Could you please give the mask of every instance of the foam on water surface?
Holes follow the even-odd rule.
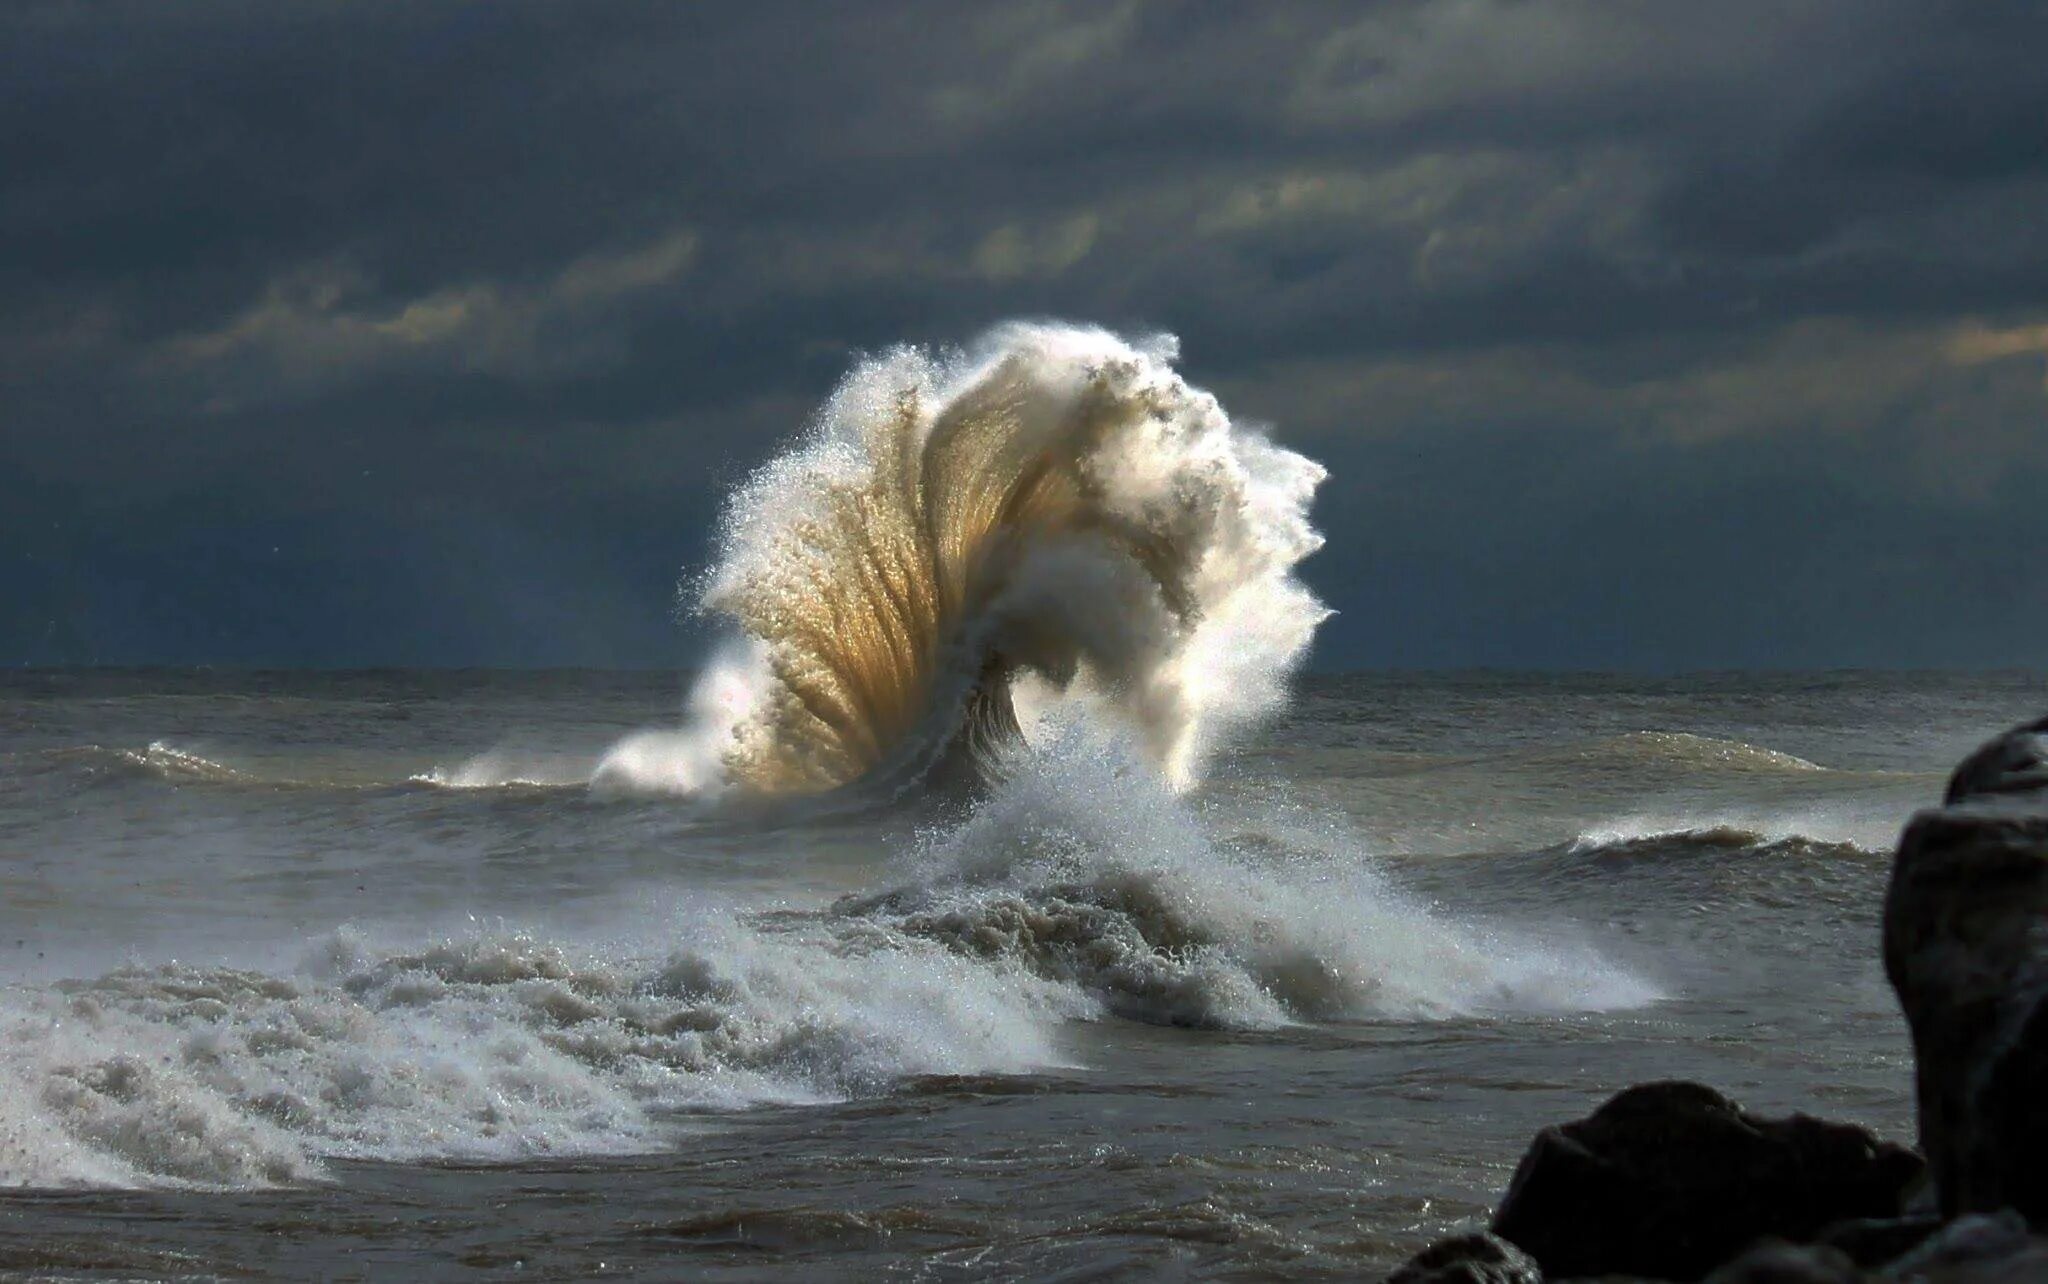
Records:
[[[810,907],[684,903],[621,935],[487,929],[419,939],[351,927],[325,936],[297,966],[269,969],[143,963],[51,986],[10,988],[0,1003],[0,1183],[253,1186],[317,1179],[331,1158],[495,1160],[644,1151],[672,1143],[678,1115],[874,1095],[913,1075],[1031,1072],[1069,1063],[1059,1032],[1073,1022],[1107,1019],[1256,1030],[1298,1022],[1601,1010],[1650,1002],[1657,992],[1576,939],[1545,939],[1462,920],[1401,895],[1339,832],[1272,818],[1262,843],[1245,849],[1167,784],[1134,742],[1078,720],[1041,729],[1046,743],[1016,759],[1010,777],[962,822],[930,831],[911,853],[876,869],[877,890]]]

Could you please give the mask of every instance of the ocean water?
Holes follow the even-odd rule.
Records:
[[[40,1276],[278,1278],[1352,1278],[1382,1271],[1437,1234],[1485,1215],[1531,1134],[1645,1078],[1701,1077],[1761,1110],[1806,1109],[1907,1132],[1906,1035],[1877,967],[1877,914],[1893,836],[1964,750],[2045,703],[2039,677],[1839,674],[1671,679],[1298,675],[1327,609],[1296,571],[1322,545],[1310,511],[1325,470],[1183,381],[1173,339],[1038,322],[999,326],[960,352],[896,349],[859,361],[805,429],[728,497],[711,561],[685,593],[719,638],[696,674],[50,672],[0,679],[0,1165],[0,1270]]]
[[[1049,718],[982,795],[714,799],[588,782],[633,731],[679,724],[690,683],[670,674],[65,672],[0,677],[0,1273],[53,1278],[1193,1278],[1351,1278],[1386,1269],[1432,1237],[1485,1215],[1531,1135],[1644,1078],[1697,1077],[1764,1111],[1809,1110],[1910,1138],[1908,1041],[1877,961],[1878,914],[1892,843],[1911,810],[1937,801],[1947,768],[1985,736],[2048,707],[2043,676],[1840,673],[1693,676],[1321,675],[1300,678],[1271,719],[1215,748],[1194,780],[1170,781],[1140,736]]]

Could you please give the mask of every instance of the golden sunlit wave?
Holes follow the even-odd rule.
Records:
[[[598,773],[608,783],[691,792],[814,793],[869,779],[985,776],[1018,728],[1013,696],[1024,682],[1038,702],[1075,703],[1124,725],[1175,784],[1187,784],[1218,736],[1279,706],[1287,677],[1327,612],[1293,572],[1321,542],[1306,516],[1322,467],[1232,422],[1215,399],[1180,379],[1170,337],[1134,345],[1099,329],[1023,323],[998,328],[968,352],[939,356],[902,348],[859,365],[820,412],[805,441],[758,472],[729,502],[718,560],[702,589],[700,608],[730,625],[730,641],[701,677],[683,731],[637,735],[613,749]]]

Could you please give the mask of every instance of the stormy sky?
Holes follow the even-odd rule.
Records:
[[[701,642],[675,618],[677,579],[705,557],[721,494],[790,436],[858,354],[901,342],[960,343],[1002,318],[1044,315],[1180,336],[1188,376],[1332,471],[1316,511],[1330,542],[1306,573],[1333,606],[1318,667],[2048,666],[2048,7],[2031,0],[1424,1],[1420,3],[588,4],[13,2],[0,11],[0,663],[679,666]]]

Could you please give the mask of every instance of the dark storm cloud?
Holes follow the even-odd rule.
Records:
[[[1843,0],[1705,5],[1479,0],[1351,5],[1131,3],[1005,5],[237,4],[17,4],[0,17],[0,521],[8,546],[0,654],[15,660],[674,663],[687,649],[670,616],[677,569],[703,552],[722,485],[766,455],[862,349],[963,339],[1008,314],[1052,314],[1181,334],[1190,372],[1332,465],[1324,518],[1336,538],[1310,572],[1335,606],[1324,662],[1617,664],[2041,662],[2048,611],[2011,549],[2040,546],[2048,344],[2048,14],[2035,4]]]

